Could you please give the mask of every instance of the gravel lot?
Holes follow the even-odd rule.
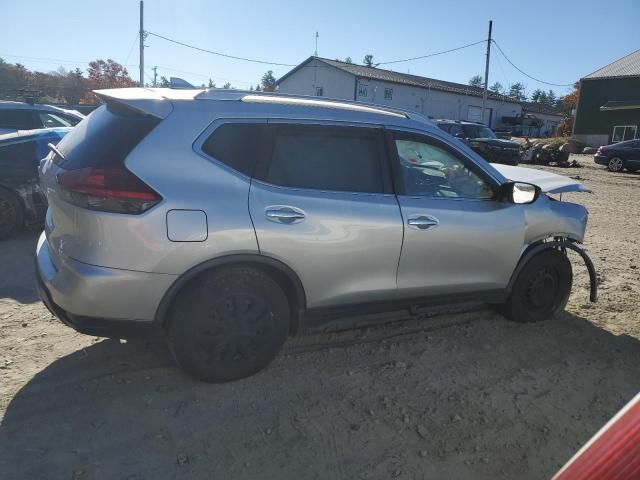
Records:
[[[613,174],[593,165],[589,156],[575,156],[584,168],[551,171],[579,178],[594,190],[594,194],[572,194],[569,199],[586,204],[591,214],[586,243],[600,276],[599,303],[589,304],[586,268],[573,256],[575,283],[567,311],[554,321],[523,325],[511,323],[489,309],[460,310],[421,318],[396,315],[360,319],[348,330],[345,324],[290,340],[284,353],[266,371],[245,380],[225,385],[208,385],[191,380],[175,369],[161,341],[122,342],[78,335],[55,320],[37,300],[32,284],[34,233],[0,244],[0,371],[0,477],[4,479],[158,479],[163,478],[398,479],[538,479],[550,477],[596,430],[640,389],[640,228],[639,224],[640,174]]]

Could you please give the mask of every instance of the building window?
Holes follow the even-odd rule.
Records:
[[[359,85],[358,90],[358,96],[363,97],[367,97],[368,95],[368,85]]]
[[[613,131],[612,139],[612,143],[615,143],[623,141],[630,140],[636,138],[637,134],[637,125],[628,125],[626,126],[614,126]]]
[[[384,94],[384,98],[390,100],[392,99],[393,91],[393,89],[391,88],[385,88]]]
[[[318,96],[323,96],[323,87],[321,86],[315,88],[315,95]]]

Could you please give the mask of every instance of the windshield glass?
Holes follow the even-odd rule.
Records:
[[[463,125],[464,133],[465,133],[465,137],[470,138],[497,138],[493,131],[487,127],[483,125]]]

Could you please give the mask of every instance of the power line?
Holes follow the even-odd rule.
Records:
[[[521,69],[517,66],[508,58],[499,45],[495,40],[491,40],[496,46],[504,58],[517,70],[522,74],[527,77],[539,83],[540,83],[552,86],[565,87],[569,87],[573,85],[573,83],[569,84],[560,84],[544,81],[534,77],[528,74]]]
[[[461,46],[446,50],[409,58],[405,59],[382,62],[377,63],[376,65],[385,65],[411,61],[423,59],[444,54],[467,48],[473,46],[486,42],[486,39],[484,39],[479,41],[467,44]]]
[[[291,64],[267,61],[236,56],[224,53],[214,51],[202,48],[172,39],[149,31],[144,32],[148,34],[172,43],[196,50],[215,55],[227,58],[244,61],[261,64],[278,66],[295,67],[297,64]]]
[[[127,56],[125,62],[123,62],[123,65],[126,65],[130,57],[137,40],[138,40],[139,34],[137,32],[133,42],[132,43]]]

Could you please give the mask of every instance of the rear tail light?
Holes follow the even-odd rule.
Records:
[[[116,213],[139,214],[149,209],[161,201],[162,197],[122,165],[102,168],[92,167],[66,171],[57,175],[58,190],[63,199],[77,206],[89,209]]]

